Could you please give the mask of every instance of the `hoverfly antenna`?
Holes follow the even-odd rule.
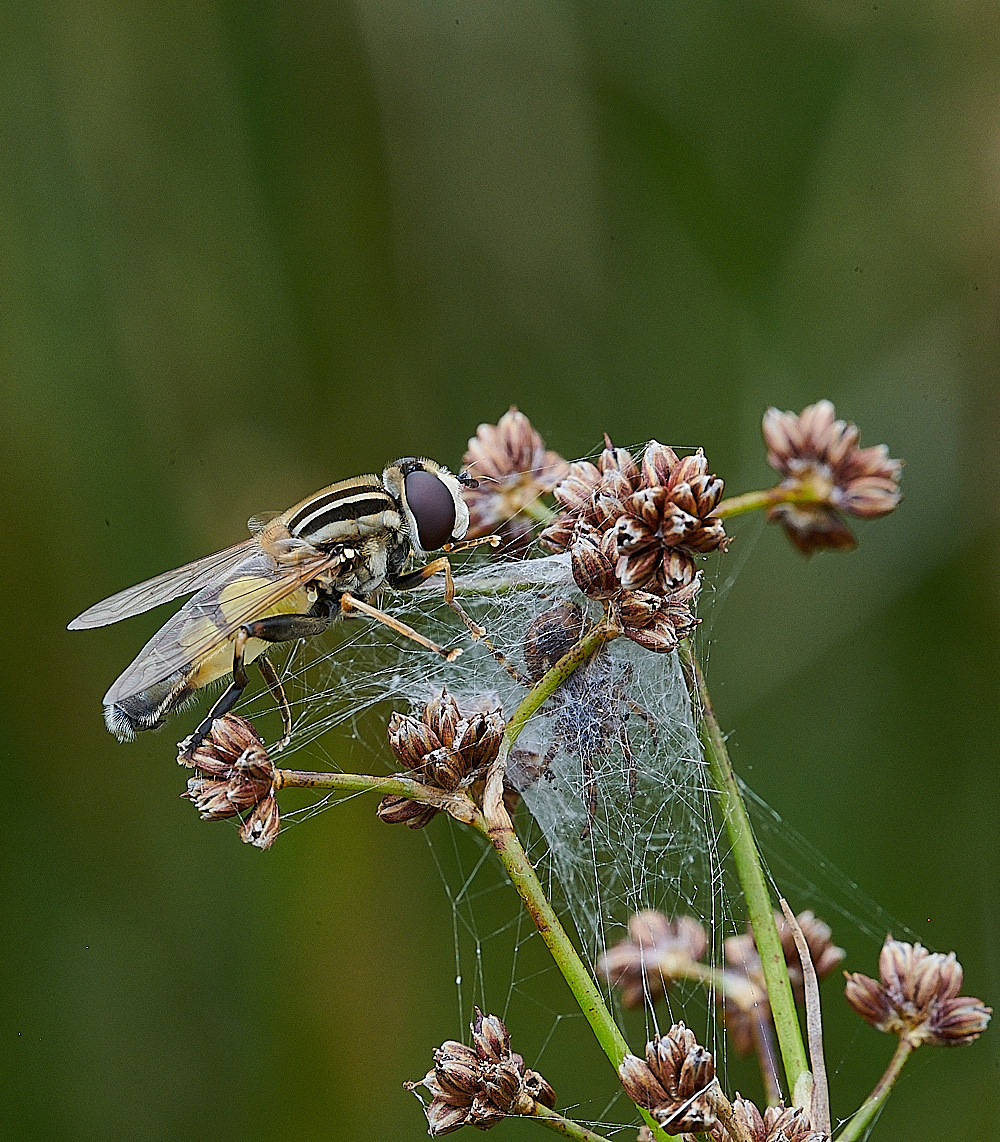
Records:
[[[474,489],[478,487],[480,482],[477,478],[473,477],[468,470],[464,470],[457,473],[457,478],[460,484],[465,488]]]

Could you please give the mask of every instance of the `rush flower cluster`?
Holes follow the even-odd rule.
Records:
[[[898,1035],[914,1047],[927,1043],[948,1046],[966,1045],[976,1039],[987,1027],[993,1010],[977,998],[959,995],[965,974],[954,954],[932,953],[920,945],[897,941],[890,936],[886,938],[879,960],[880,982],[860,973],[846,973],[845,997],[854,1010],[876,1029]]]
[[[709,473],[703,450],[681,459],[671,448],[652,440],[638,463],[626,449],[616,448],[608,438],[596,465],[586,461],[574,463],[552,493],[564,512],[541,533],[541,542],[554,551],[569,551],[575,581],[583,593],[616,609],[625,634],[651,651],[670,651],[697,624],[690,607],[698,591],[700,577],[694,558],[699,554],[725,549],[727,541],[721,520],[712,515],[721,498],[724,482]]]
[[[276,771],[262,740],[248,719],[232,714],[227,714],[215,720],[209,732],[189,756],[184,741],[180,746],[177,762],[199,772],[187,782],[187,790],[182,796],[192,802],[203,820],[216,820],[244,814],[239,832],[241,839],[261,849],[268,849],[279,833],[280,819],[276,797]]]
[[[657,1037],[647,1043],[644,1060],[627,1053],[618,1069],[623,1088],[631,1100],[649,1112],[667,1133],[704,1132],[712,1128],[717,1120],[711,1101],[712,1088],[717,1089],[712,1054],[697,1042],[695,1035],[681,1021],[671,1027],[667,1035]]]
[[[629,922],[629,938],[620,942],[601,955],[596,967],[611,986],[620,988],[622,1003],[629,1008],[639,1008],[647,1002],[652,1005],[665,996],[666,989],[672,982],[689,974],[692,966],[701,960],[707,948],[708,938],[704,927],[693,917],[685,916],[669,919],[659,911],[647,909],[632,916]]]
[[[473,540],[497,531],[502,539],[501,551],[523,553],[533,537],[533,519],[527,512],[540,497],[551,492],[568,471],[569,465],[558,453],[546,449],[544,441],[525,415],[513,407],[494,425],[480,423],[475,437],[470,438],[462,466],[477,483],[463,490],[463,497],[469,509],[470,521],[466,537]]]
[[[420,718],[393,712],[388,725],[389,743],[395,755],[419,782],[450,793],[466,787],[484,774],[489,765],[498,756],[505,725],[499,711],[463,715],[453,697],[443,688],[440,695],[426,705]],[[441,809],[398,795],[388,795],[382,799],[377,811],[379,818],[386,823],[405,823],[413,829],[423,828]]]
[[[430,1136],[437,1136],[449,1133],[467,1125],[487,1131],[509,1114],[531,1114],[536,1102],[551,1109],[555,1104],[555,1092],[540,1074],[526,1067],[522,1056],[511,1050],[509,1033],[503,1022],[494,1015],[484,1016],[477,1007],[472,1027],[472,1047],[449,1039],[434,1051],[434,1066],[420,1082],[404,1084],[410,1091],[421,1085],[431,1092],[432,1098],[425,1108]]]
[[[886,444],[859,449],[859,428],[836,417],[833,403],[823,399],[797,414],[770,408],[764,416],[762,429],[770,465],[784,477],[778,488],[808,498],[806,502],[784,502],[768,508],[768,521],[781,523],[793,544],[807,556],[822,548],[849,549],[855,546],[855,538],[842,517],[846,514],[861,518],[874,518],[891,512],[901,500],[898,484],[903,462],[890,458]]]
[[[829,1142],[830,1135],[825,1132],[813,1130],[809,1117],[803,1109],[796,1107],[786,1108],[783,1103],[767,1107],[762,1113],[752,1101],[737,1095],[732,1105],[733,1116],[738,1133],[724,1130],[721,1124],[712,1129],[710,1136],[718,1142],[729,1142],[734,1137],[741,1137],[751,1142]]]

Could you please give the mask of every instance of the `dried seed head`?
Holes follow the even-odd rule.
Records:
[[[485,771],[498,754],[503,735],[504,725],[500,710],[463,715],[453,697],[443,688],[440,694],[426,704],[419,718],[393,712],[388,725],[389,744],[395,755],[417,780],[430,787],[450,792],[466,787]],[[377,814],[384,823],[404,823],[415,829],[424,827],[440,810],[399,795],[386,795],[379,804]]]
[[[851,549],[855,540],[840,513],[871,519],[889,513],[900,503],[899,479],[903,462],[889,458],[885,444],[864,449],[858,448],[859,431],[855,425],[836,419],[833,404],[825,399],[796,414],[769,408],[764,417],[762,428],[770,465],[784,477],[779,487],[808,494],[809,502],[777,505],[768,510],[767,519],[782,523],[791,541],[807,556],[820,549]]]
[[[949,1046],[963,1045],[973,1041],[986,1029],[993,1010],[976,998],[957,995],[963,983],[963,971],[954,954],[931,953],[921,946],[893,940],[890,934],[886,940],[880,956],[880,983],[860,973],[846,973],[845,996],[853,1008],[867,1021],[879,1030],[899,1035],[915,1047],[925,1043]]]
[[[239,829],[239,834],[242,840],[264,850],[268,849],[276,838],[280,829],[280,816],[275,796],[273,792],[256,805]]]
[[[706,1096],[715,1079],[714,1065],[711,1054],[698,1043],[693,1033],[680,1021],[672,1027],[666,1036],[658,1037],[646,1044],[645,1061],[628,1054],[619,1067],[619,1073],[625,1093],[638,1105],[648,1110],[668,1133],[703,1132],[712,1128],[717,1120]]]
[[[732,1104],[734,1117],[752,1142],[829,1142],[830,1134],[813,1130],[806,1112],[798,1107],[786,1108],[782,1103],[766,1108],[763,1115],[751,1100],[742,1098],[738,1093]],[[718,1125],[710,1135],[719,1142],[730,1142],[731,1135]]]
[[[596,466],[585,462],[572,465],[566,477],[553,491],[565,512],[542,532],[542,541],[552,550],[570,550],[575,581],[584,593],[595,599],[617,598],[622,590],[664,595],[692,583],[696,577],[695,555],[725,548],[727,541],[721,520],[712,515],[722,495],[723,482],[708,472],[703,450],[681,459],[670,448],[651,440],[639,465],[626,450],[614,447],[608,439]],[[670,649],[652,637],[653,649]]]
[[[420,1082],[403,1084],[410,1090],[422,1084],[433,1096],[425,1111],[431,1136],[449,1133],[465,1124],[482,1130],[489,1129],[509,1114],[530,1114],[536,1101],[550,1108],[555,1105],[555,1095],[551,1087],[540,1074],[525,1067],[523,1057],[511,1051],[509,1032],[497,1016],[485,1015],[476,1007],[475,1021],[471,1024],[473,1043],[471,1047],[448,1040],[434,1052],[434,1066]]]
[[[401,795],[385,795],[379,804],[376,811],[380,820],[388,824],[407,824],[410,828],[417,829],[424,828],[439,811],[436,807],[422,804]]]
[[[280,828],[280,817],[274,792],[275,768],[260,737],[247,719],[227,713],[214,721],[208,734],[189,756],[186,742],[181,742],[178,763],[199,771],[188,782],[183,798],[191,800],[203,820],[217,820],[248,812],[239,831],[241,839],[263,849],[270,847]]]
[[[581,591],[590,598],[601,600],[612,598],[621,591],[621,583],[617,575],[618,558],[616,534],[613,528],[603,532],[588,524],[581,523],[570,541],[571,566],[574,579]]]
[[[629,938],[620,942],[600,957],[597,968],[612,986],[620,987],[623,1005],[630,1008],[641,1007],[647,1000],[651,1005],[664,996],[668,985],[686,974],[687,970],[703,956],[707,947],[707,938],[704,928],[691,916],[681,916],[671,920],[660,912],[650,909],[633,915],[629,923]]]
[[[481,424],[475,437],[470,439],[462,464],[478,482],[478,486],[463,489],[463,498],[469,507],[470,519],[467,538],[477,538],[498,530],[504,539],[503,547],[508,551],[526,548],[531,536],[531,523],[521,513],[529,505],[552,490],[568,473],[569,466],[559,454],[545,449],[544,442],[525,415],[513,407],[495,425]]]
[[[619,615],[624,634],[647,649],[656,652],[669,652],[676,648],[679,640],[687,636],[701,622],[693,614],[691,606],[700,589],[701,575],[700,570],[691,581],[681,588],[661,595],[643,591],[622,591],[619,601]]]

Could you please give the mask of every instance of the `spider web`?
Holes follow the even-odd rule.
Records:
[[[728,868],[728,841],[713,815],[713,792],[677,654],[652,654],[622,636],[574,675],[573,703],[555,696],[529,721],[512,754],[508,776],[524,788],[516,829],[567,930],[576,933],[583,956],[594,969],[602,953],[626,936],[629,916],[645,908],[698,918],[709,936],[708,964],[722,966],[722,939],[743,930],[745,917],[739,886]],[[308,748],[308,768],[336,764],[324,749],[324,735],[348,733],[376,773],[395,767],[384,733],[389,711],[414,712],[446,686],[463,711],[502,709],[508,719],[527,692],[482,642],[473,642],[458,617],[443,601],[442,582],[436,579],[411,592],[385,595],[381,607],[443,646],[462,645],[464,654],[452,664],[371,621],[344,620],[328,641],[313,640],[291,647],[280,671],[294,714],[293,736],[280,761]],[[449,1035],[462,1039],[475,1003],[509,1021],[515,1048],[544,1073],[546,1055],[571,1057],[586,1029],[579,1011],[554,1000],[557,972],[492,851],[481,838],[441,815],[424,832],[450,903],[454,944],[457,1022]],[[566,555],[507,563],[474,562],[456,580],[458,596],[471,617],[487,628],[493,646],[524,674],[524,633],[535,618],[558,603],[575,602],[596,622],[602,612],[576,589]],[[665,1006],[645,1007],[643,1031],[648,1038],[682,1017],[714,1055],[724,1081],[728,1054],[715,1002],[692,983],[670,989]],[[575,1111],[560,1098],[560,1110],[608,1131],[634,1121],[634,1110],[609,1071],[608,1085]],[[783,878],[806,862],[814,877],[796,876],[797,904],[825,901],[822,858],[800,838],[792,839],[792,855],[773,858]],[[875,948],[891,923],[834,869],[843,914],[870,933]],[[594,720],[607,722],[603,746],[584,759],[574,747],[573,718]],[[772,837],[787,835],[775,813],[751,795],[756,827]],[[273,701],[264,693],[246,704],[251,718],[274,712]],[[305,820],[337,799],[332,797],[282,819],[284,824]],[[618,1000],[597,974],[611,1006]],[[633,1051],[645,1041],[630,1032]],[[504,979],[505,994],[497,995],[497,977]],[[540,758],[551,761],[539,776]],[[858,921],[857,907],[870,919]]]
[[[725,848],[713,819],[707,771],[676,654],[652,654],[622,636],[574,675],[574,703],[561,703],[559,692],[528,723],[514,750],[508,775],[523,787],[516,828],[568,931],[575,930],[585,959],[594,967],[602,953],[625,936],[630,915],[645,908],[698,917],[712,937],[711,961],[720,960],[722,938],[735,932],[743,919],[731,914],[724,870]],[[331,730],[354,737],[356,754],[371,755],[373,773],[397,766],[384,737],[389,711],[413,712],[446,687],[464,711],[501,709],[508,718],[527,693],[481,642],[473,642],[458,617],[444,602],[440,579],[411,592],[383,596],[380,607],[444,646],[462,645],[464,654],[452,664],[375,623],[349,620],[338,624],[330,646],[314,640],[294,646],[279,669],[295,716],[292,740],[279,761],[306,749],[313,769]],[[502,1016],[522,1007],[542,1035],[541,1050],[555,1050],[565,1035],[589,1034],[578,1011],[568,1015],[546,999],[554,967],[489,846],[449,820],[438,818],[425,830],[452,908],[459,1038],[475,1003]],[[475,563],[455,580],[459,599],[472,618],[487,628],[492,644],[524,675],[524,635],[534,618],[561,602],[576,602],[595,622],[603,612],[574,586],[567,556],[552,556],[511,563]],[[574,749],[573,718],[594,719],[596,709],[608,723],[603,747],[585,759]],[[610,1104],[619,1098],[618,1121],[632,1121],[635,1112],[610,1074],[608,1090],[586,1114],[606,1127]],[[713,1004],[702,1002],[701,1026],[686,1016],[710,1048],[721,1048]],[[504,997],[486,993],[498,962],[511,964]],[[249,701],[245,711],[252,719],[274,710],[266,692]],[[329,801],[291,815],[304,820]],[[541,758],[552,756],[544,775],[536,776]],[[516,1048],[524,1050],[518,1027],[511,1026]],[[601,982],[609,1004],[617,1000]],[[666,1026],[679,1014],[671,1007]],[[528,1065],[543,1066],[535,1054]]]

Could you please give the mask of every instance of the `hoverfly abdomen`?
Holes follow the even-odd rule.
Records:
[[[197,696],[197,689],[187,684],[189,671],[179,670],[166,679],[142,692],[106,705],[104,709],[105,721],[110,732],[121,741],[131,741],[139,731],[159,728],[168,717]]]

